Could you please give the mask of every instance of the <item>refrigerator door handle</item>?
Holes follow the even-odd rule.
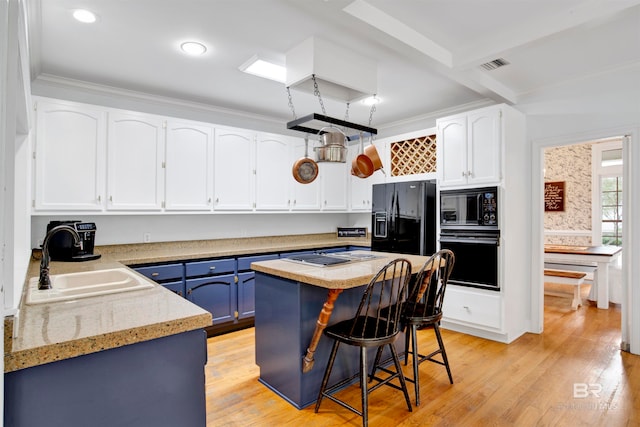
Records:
[[[374,238],[387,238],[387,212],[374,212]]]
[[[392,197],[392,204],[391,208],[392,212],[392,217],[391,226],[393,230],[394,234],[394,236],[396,236],[398,232],[398,228],[397,230],[398,225],[397,221],[399,217],[399,210],[398,195],[397,190],[395,190]]]

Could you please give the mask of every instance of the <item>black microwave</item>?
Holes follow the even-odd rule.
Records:
[[[484,188],[449,190],[440,192],[440,221],[441,229],[475,229],[498,230],[498,191],[497,187],[486,187]]]

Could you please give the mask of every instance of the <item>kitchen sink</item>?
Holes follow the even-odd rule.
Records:
[[[115,293],[151,288],[155,285],[137,274],[125,268],[112,269],[54,275],[50,276],[52,289],[44,290],[38,290],[38,277],[30,278],[29,283],[26,304],[39,304],[83,298]]]

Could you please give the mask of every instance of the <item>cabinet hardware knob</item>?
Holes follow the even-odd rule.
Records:
[[[150,275],[154,277],[160,276],[159,275],[159,273],[158,272],[154,272]]]
[[[210,270],[212,271],[215,270],[216,267],[214,266],[210,266],[209,269]]]
[[[187,294],[190,295],[192,294],[192,290],[190,287],[187,291]]]
[[[467,176],[470,177],[471,177],[472,173],[471,171],[467,171]]]
[[[109,201],[112,202],[113,202],[113,197],[111,196],[109,196]]]
[[[100,194],[97,198],[98,203],[102,202],[101,201],[101,196]]]
[[[207,202],[209,205],[212,201],[211,197],[210,199],[209,197]]]
[[[465,306],[467,305],[463,306],[464,309],[468,311],[470,311],[470,310],[469,306]]]

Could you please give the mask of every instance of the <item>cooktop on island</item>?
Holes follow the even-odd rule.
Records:
[[[308,254],[296,255],[286,258],[285,259],[290,261],[324,267],[352,262],[369,260],[379,258],[379,256],[371,254],[358,252],[341,252],[339,253],[333,253],[329,255],[320,253],[316,254]]]

